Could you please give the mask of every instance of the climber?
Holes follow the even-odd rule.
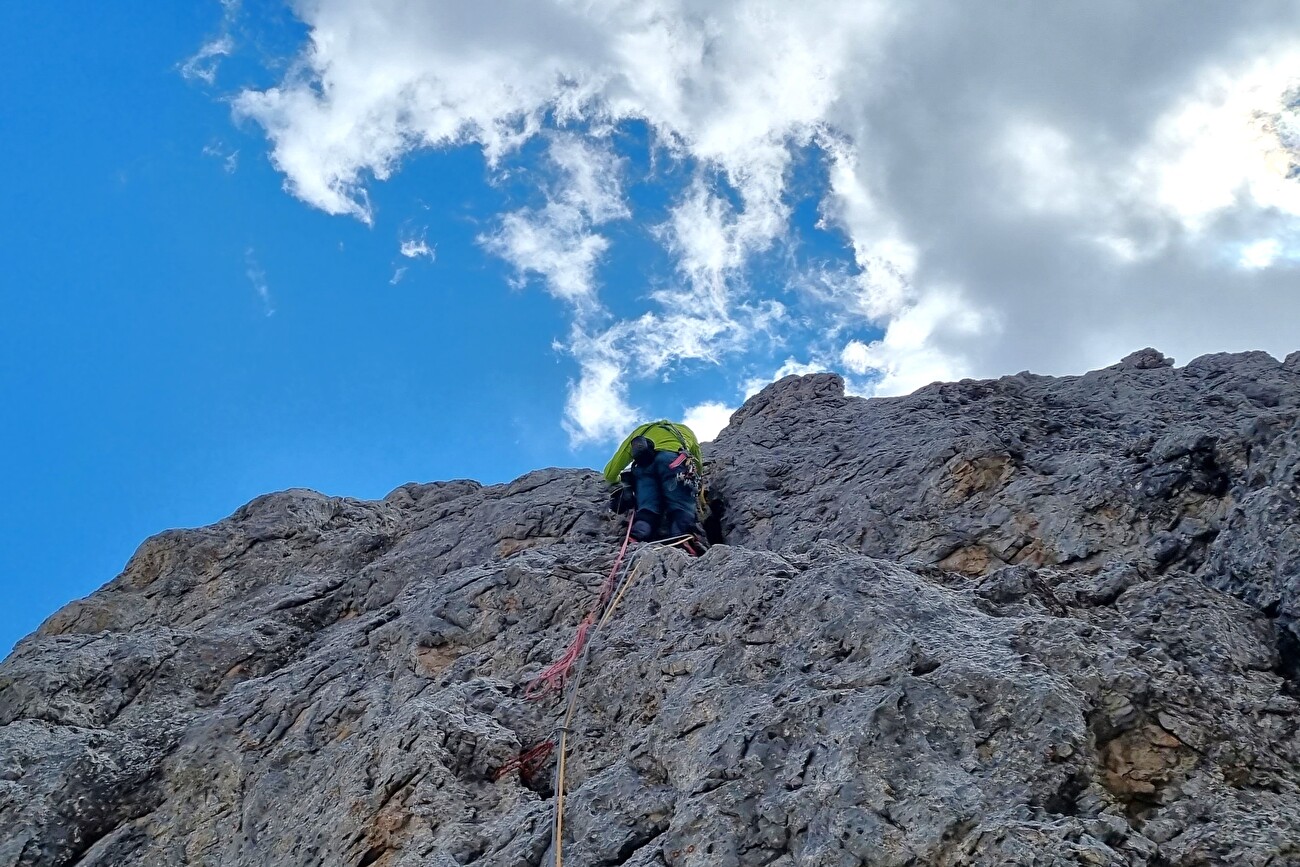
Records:
[[[616,511],[636,510],[631,530],[631,537],[639,541],[692,535],[697,549],[704,548],[704,535],[700,525],[700,514],[703,502],[701,453],[694,433],[687,426],[661,420],[639,426],[628,436],[605,468],[604,475],[612,483],[624,482],[615,494],[612,504]],[[631,470],[624,471],[630,460]]]

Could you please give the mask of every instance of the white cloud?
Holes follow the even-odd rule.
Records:
[[[946,352],[941,348],[946,341],[935,339],[937,334],[945,332],[956,336],[995,339],[986,317],[970,308],[958,292],[934,292],[891,321],[883,338],[868,344],[855,340],[848,341],[841,353],[840,361],[849,372],[872,378],[871,393],[882,396],[905,394],[932,382],[959,379],[969,374],[962,356]]]
[[[214,84],[221,60],[232,53],[234,46],[234,41],[228,34],[224,34],[206,43],[180,66],[181,75],[188,79],[201,81],[209,85]]]
[[[1236,206],[1241,199],[1294,216],[1300,215],[1300,184],[1295,183],[1295,173],[1300,166],[1300,141],[1296,141],[1296,89],[1300,82],[1300,42],[1292,41],[1236,67],[1212,66],[1202,74],[1189,95],[1157,121],[1150,143],[1139,157],[1139,167],[1149,175],[1157,200],[1191,230],[1200,230],[1214,213]]]
[[[548,159],[558,174],[557,188],[547,192],[547,203],[539,208],[521,209],[505,215],[497,232],[480,236],[479,241],[488,250],[504,259],[518,271],[520,283],[532,274],[542,277],[550,294],[572,306],[581,318],[599,312],[595,271],[610,242],[594,230],[599,224],[630,215],[622,197],[619,160],[607,149],[589,144],[572,135],[553,136],[548,148]]]
[[[668,220],[657,228],[657,234],[674,259],[677,270],[684,284],[656,294],[654,300],[669,307],[684,296],[690,298],[694,307],[711,319],[724,322],[728,331],[738,327],[732,317],[733,291],[743,280],[744,268],[754,254],[767,249],[786,231],[787,207],[780,199],[779,189],[749,191],[741,210],[737,211],[724,197],[709,189],[702,180],[697,179],[678,203],[671,208]],[[784,168],[783,164],[774,175],[779,179]]]
[[[1100,159],[1062,130],[1040,119],[1021,117],[1010,119],[992,148],[1006,169],[1005,185],[1015,198],[994,203],[1002,212],[1019,207],[1030,213],[1072,219],[1080,232],[1121,263],[1136,263],[1168,252],[1170,246],[1205,232],[1222,213],[1248,205],[1300,218],[1300,186],[1294,178],[1300,170],[1300,139],[1297,135],[1297,86],[1300,82],[1300,42],[1283,42],[1261,56],[1249,56],[1229,65],[1210,64],[1188,83],[1184,94],[1155,117],[1137,147],[1120,159]]]
[[[621,185],[622,163],[607,143],[586,141],[574,134],[557,134],[552,136],[548,146],[547,157],[560,174],[558,189],[553,194],[554,198],[582,214],[591,224],[596,225],[630,216]]]
[[[203,155],[220,161],[224,171],[228,174],[233,174],[238,169],[239,149],[228,149],[219,142],[213,142],[205,146],[202,151]]]
[[[505,0],[488,14],[414,0],[316,0],[298,6],[311,40],[279,86],[238,95],[235,112],[262,124],[289,191],[326,212],[373,220],[367,186],[389,178],[414,150],[477,143],[497,173],[535,136],[547,137],[547,170],[536,173],[541,203],[506,213],[480,241],[525,278],[536,277],[574,312],[575,336],[565,347],[581,368],[567,404],[574,437],[591,439],[627,407],[624,391],[640,376],[669,374],[676,364],[715,364],[762,341],[805,358],[842,365],[879,393],[899,393],[936,379],[1026,368],[1059,373],[1112,362],[1111,354],[1149,343],[1180,356],[1231,348],[1293,349],[1300,299],[1279,273],[1300,227],[1297,8],[1290,2],[1242,0],[1199,15],[1178,4],[962,2],[720,0],[707,4],[675,0]],[[611,133],[628,120],[647,124],[657,159],[692,173],[654,233],[672,258],[673,274],[657,275],[643,309],[613,320],[597,280],[614,236],[600,227],[631,216]],[[750,279],[757,258],[789,240],[791,168],[808,148],[818,152],[828,173],[819,211],[823,228],[843,233],[846,255],[791,276],[791,297],[755,298]],[[781,347],[782,332],[808,320],[803,304],[814,305],[825,332],[819,345]],[[1248,288],[1253,304],[1233,303]]]
[[[402,256],[411,259],[426,258],[433,262],[436,258],[436,249],[428,244],[423,235],[416,237],[405,238],[401,241],[399,251]]]
[[[641,411],[631,406],[625,399],[626,388],[625,375],[622,365],[613,358],[596,353],[581,355],[579,380],[570,383],[564,426],[574,444],[596,443],[621,436],[643,415]]]
[[[412,260],[427,259],[431,263],[436,261],[436,247],[428,243],[426,237],[427,229],[416,232],[407,230],[399,238],[399,254],[406,259]],[[402,281],[412,265],[394,265],[394,271],[389,281],[389,285],[397,285]]]
[[[548,292],[580,309],[588,309],[595,305],[594,272],[609,243],[604,237],[588,231],[586,223],[577,212],[564,206],[551,204],[539,210],[514,212],[505,216],[496,234],[480,239],[485,247],[514,266],[521,275],[536,274],[544,278]]]
[[[1266,268],[1272,265],[1281,255],[1283,250],[1281,242],[1276,239],[1264,239],[1249,244],[1242,248],[1238,262],[1241,267],[1254,270]]]
[[[848,235],[861,274],[831,293],[846,311],[874,322],[885,320],[906,308],[914,298],[913,281],[918,263],[918,252],[896,221],[871,190],[870,172],[861,170],[871,162],[864,160],[854,145],[839,138],[828,138],[825,143],[829,160],[829,192],[822,204],[822,223],[840,228]]]
[[[688,427],[695,433],[698,440],[702,442],[712,441],[726,427],[735,408],[720,402],[706,402],[686,408],[682,421]]]
[[[214,85],[221,61],[233,52],[235,43],[231,33],[241,10],[241,0],[221,0],[223,14],[219,34],[205,42],[196,53],[181,64],[180,71],[183,77],[189,80],[197,80],[209,85]]]
[[[757,306],[739,308],[722,317],[675,312],[648,312],[633,320],[626,320],[588,332],[577,326],[568,343],[555,346],[558,350],[569,352],[578,361],[581,373],[577,382],[570,382],[565,425],[575,445],[619,437],[644,414],[628,405],[625,395],[633,376],[642,377],[660,374],[678,362],[718,364],[722,356],[758,335],[771,331],[784,315],[784,308],[776,301]]]

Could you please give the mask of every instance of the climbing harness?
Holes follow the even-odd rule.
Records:
[[[686,439],[676,425],[670,422],[660,422],[658,425],[669,430],[679,442],[680,448],[677,456],[669,466],[675,470],[685,466],[680,475],[684,483],[695,495],[698,521],[702,522],[708,518],[711,510],[708,504],[704,483],[704,469],[702,461],[696,458],[691,452]]]
[[[679,457],[673,464],[674,468],[685,460],[689,460],[696,469],[702,473],[702,466],[696,461],[691,453],[686,439],[677,426],[670,422],[661,422],[659,425],[669,430],[679,442],[680,446],[679,453]]]

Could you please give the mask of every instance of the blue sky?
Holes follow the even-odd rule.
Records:
[[[165,528],[212,523],[260,493],[294,486],[371,499],[407,481],[470,477],[493,483],[545,465],[601,465],[623,430],[644,417],[687,417],[712,430],[752,391],[783,373],[838,368],[860,395],[903,393],[932,380],[1017,372],[1077,373],[1150,343],[1184,361],[1201,352],[1261,348],[1279,355],[1300,347],[1296,271],[1300,127],[1296,7],[1282,2],[1152,4],[1141,12],[1118,0],[1030,15],[1017,4],[855,2],[607,2],[579,14],[563,0],[474,7],[392,0],[300,3],[218,1],[165,5],[131,2],[71,8],[11,4],[3,14],[6,273],[0,322],[0,385],[8,413],[0,434],[10,488],[2,509],[0,652],[61,605],[113,578],[142,539]]]
[[[5,26],[5,57],[58,58],[52,65],[14,63],[11,72],[29,70],[9,92],[4,150],[7,177],[5,314],[0,320],[0,382],[11,414],[0,435],[8,466],[0,569],[11,603],[0,609],[0,647],[7,647],[60,605],[113,577],[143,538],[167,527],[208,524],[261,492],[295,486],[373,498],[408,480],[471,477],[498,481],[546,463],[590,463],[595,453],[571,454],[546,390],[563,389],[565,373],[548,346],[563,324],[544,296],[510,289],[501,266],[476,252],[475,221],[483,219],[480,157],[466,148],[416,170],[440,190],[440,208],[423,209],[419,185],[382,191],[381,205],[415,216],[440,240],[437,268],[399,256],[396,218],[383,230],[312,211],[281,192],[280,178],[257,152],[257,136],[232,127],[229,108],[183,78],[177,68],[214,28],[214,10],[197,3],[172,7],[106,4],[90,17],[80,8],[61,21],[48,8]],[[202,151],[216,142],[248,152],[234,173]],[[249,270],[262,273],[270,300],[259,297]],[[389,285],[397,263],[409,262],[403,281]],[[492,365],[475,369],[488,352]]]

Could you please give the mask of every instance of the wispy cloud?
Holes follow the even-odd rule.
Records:
[[[551,182],[546,185],[544,206],[521,209],[505,214],[496,230],[479,237],[480,244],[515,267],[518,285],[523,285],[530,276],[540,277],[549,293],[571,306],[580,319],[589,317],[601,311],[595,272],[610,242],[597,231],[602,224],[627,217],[630,213],[624,201],[621,186],[622,163],[605,144],[583,140],[571,134],[555,134],[548,143],[547,158],[551,168]]]
[[[427,258],[431,262],[436,260],[436,249],[428,244],[422,234],[419,238],[408,238],[401,241],[399,251],[402,256],[411,259]]]
[[[562,204],[550,203],[539,209],[518,211],[505,215],[497,232],[480,238],[484,247],[512,265],[518,274],[516,285],[523,286],[530,275],[541,277],[549,293],[585,313],[597,309],[595,270],[609,245],[608,239],[590,230],[590,224],[580,211]]]
[[[262,305],[264,313],[268,318],[276,312],[265,272],[258,261],[254,249],[250,247],[245,250],[245,272],[250,284],[257,295]]]
[[[202,151],[203,155],[219,161],[222,165],[223,170],[228,174],[233,174],[238,170],[239,150],[228,148],[220,142],[212,142],[205,146]]]
[[[186,80],[200,81],[210,86],[215,84],[221,62],[235,50],[233,32],[241,10],[241,0],[221,0],[222,16],[218,34],[205,42],[197,52],[180,65],[180,72]]]
[[[571,343],[580,362],[580,373],[577,381],[570,381],[563,425],[574,443],[598,442],[606,440],[627,428],[630,420],[640,417],[641,411],[633,407],[626,399],[627,389],[626,372],[624,362],[615,349],[598,341],[592,342],[579,334]]]
[[[201,81],[206,84],[211,85],[215,83],[218,70],[222,59],[231,54],[234,48],[234,40],[229,34],[223,34],[206,43],[180,66],[181,74],[188,79]]]
[[[416,262],[422,259],[426,259],[431,263],[436,262],[436,246],[429,244],[427,240],[427,229],[416,231],[404,230],[399,237],[399,247],[398,251],[401,257]],[[389,285],[397,285],[403,280],[411,268],[411,264],[395,264],[393,273],[389,280]]]

